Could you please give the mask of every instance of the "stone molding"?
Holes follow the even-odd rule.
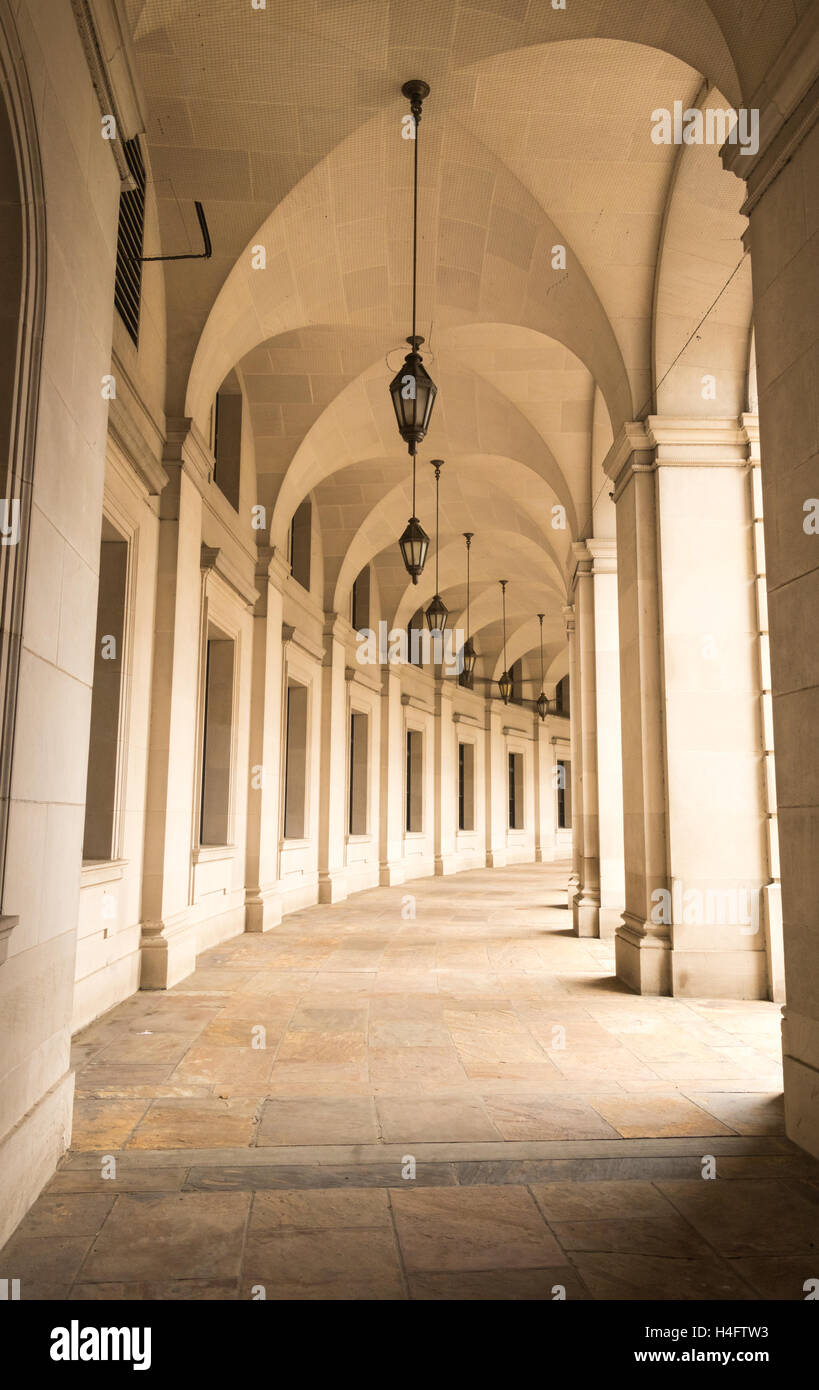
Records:
[[[212,547],[202,544],[200,550],[200,567],[203,572],[215,572],[239,598],[245,607],[254,609],[258,598],[256,587],[248,582],[228,558],[224,550],[219,547]]]
[[[814,5],[804,14],[749,103],[749,108],[759,110],[760,148],[754,155],[743,154],[740,145],[727,143],[719,150],[723,166],[746,183],[747,196],[739,211],[748,217],[813,127],[819,115],[819,9]]]
[[[110,142],[123,187],[134,187],[121,142],[144,132],[146,128],[145,105],[126,35],[122,27],[114,0],[71,0],[74,16],[102,116],[114,115],[118,139]]]
[[[304,632],[283,621],[282,626],[282,642],[285,646],[292,642],[294,646],[298,647],[314,660],[322,662],[325,652],[325,648],[317,643]]]

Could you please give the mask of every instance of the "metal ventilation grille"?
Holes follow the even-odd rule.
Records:
[[[125,157],[136,186],[133,190],[123,192],[120,197],[115,286],[115,305],[135,345],[138,346],[144,224],[146,176],[138,139],[124,142]]]

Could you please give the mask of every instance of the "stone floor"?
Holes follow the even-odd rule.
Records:
[[[133,996],[76,1038],[77,1091],[72,1152],[0,1256],[0,1277],[19,1278],[22,1298],[534,1299],[571,1298],[804,1298],[803,1281],[819,1276],[819,1166],[783,1138],[778,1005],[636,997],[614,979],[612,942],[573,938],[565,896],[566,864],[481,871],[367,892],[340,904],[301,911],[266,936],[242,935],[202,955],[196,972],[169,992]]]

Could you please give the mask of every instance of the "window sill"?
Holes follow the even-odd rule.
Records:
[[[119,880],[123,878],[125,869],[128,863],[127,859],[114,859],[116,860],[99,861],[95,860],[83,861],[81,873],[81,888],[87,887]]]
[[[236,845],[226,845],[218,846],[204,845],[193,849],[192,859],[194,863],[205,863],[225,861],[235,859]]]

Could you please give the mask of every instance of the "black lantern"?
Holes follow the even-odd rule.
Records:
[[[468,687],[472,687],[473,679],[478,655],[470,634],[470,556],[471,542],[475,533],[463,533],[466,542],[467,564],[467,637],[462,650],[463,669]]]
[[[437,392],[437,388],[424,367],[418,348],[425,340],[416,332],[417,284],[418,185],[419,129],[423,102],[430,92],[429,84],[419,79],[414,79],[402,84],[402,93],[409,101],[414,124],[413,217],[412,314],[412,333],[407,339],[410,349],[401,368],[390,384],[390,391],[399,431],[413,458],[428,429]]]
[[[433,460],[432,464],[435,470],[436,498],[436,593],[425,614],[428,627],[431,632],[441,632],[445,629],[448,617],[448,610],[443,602],[438,591],[439,587],[439,481],[443,460]]]
[[[500,694],[504,704],[508,704],[513,688],[513,683],[511,675],[506,667],[506,590],[507,580],[501,580],[503,615],[503,663],[504,669],[498,683]]]
[[[550,703],[543,690],[544,678],[543,643],[543,622],[545,614],[537,614],[539,620],[540,628],[540,654],[541,676],[541,691],[536,703],[537,712],[541,720],[545,720],[550,711]]]
[[[429,537],[414,514],[409,520],[404,532],[400,538],[399,543],[405,567],[412,578],[412,583],[416,585],[423,570],[429,545]]]
[[[413,335],[407,339],[412,349],[405,357],[403,365],[390,384],[390,392],[400,435],[407,444],[410,453],[414,456],[427,431],[438,389],[425,369],[417,347],[424,342],[424,337]]]

